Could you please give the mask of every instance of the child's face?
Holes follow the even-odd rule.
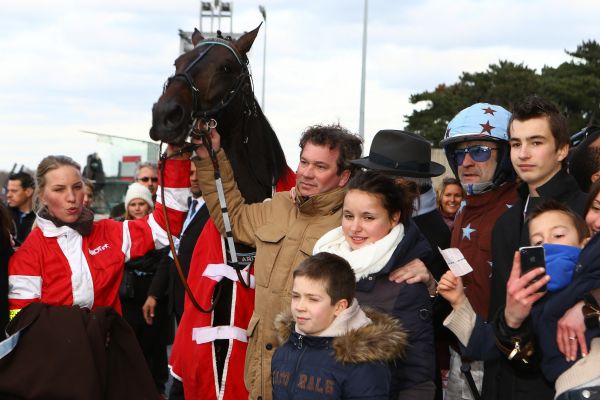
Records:
[[[555,244],[559,244],[579,247],[583,247],[583,242],[580,238],[572,218],[560,211],[548,211],[539,215],[529,222],[530,245]]]
[[[595,198],[592,203],[592,204],[585,217],[586,223],[594,235],[600,230],[600,192]]]
[[[333,320],[347,307],[347,300],[343,299],[332,305],[331,302],[331,297],[327,294],[324,282],[310,279],[305,277],[296,277],[293,284],[291,306],[292,315],[299,329],[308,335],[317,336],[332,324]]]
[[[344,201],[343,210],[342,229],[347,242],[353,250],[357,249],[385,237],[398,222],[401,214],[398,212],[391,216],[387,210],[385,209],[379,196],[359,190],[350,190],[346,195]]]

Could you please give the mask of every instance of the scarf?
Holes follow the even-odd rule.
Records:
[[[579,247],[556,244],[543,244],[545,254],[546,272],[551,278],[547,285],[548,291],[553,292],[557,291],[567,286],[572,280],[574,272],[581,250]]]
[[[333,321],[330,326],[329,326],[317,336],[324,337],[336,337],[343,336],[348,332],[352,330],[356,330],[364,326],[371,324],[372,320],[366,316],[364,312],[360,307],[356,298],[354,298],[351,305],[340,313]],[[296,324],[295,331],[300,334],[306,336],[306,334],[299,329]]]
[[[322,252],[326,252],[338,255],[348,261],[355,273],[357,281],[369,275],[380,271],[387,263],[404,236],[404,228],[403,224],[399,223],[384,237],[374,242],[353,251],[346,240],[341,227],[336,228],[328,232],[317,241],[313,250],[313,255]]]
[[[42,218],[46,219],[50,221],[57,227],[67,226],[76,231],[82,236],[86,236],[90,234],[92,230],[94,219],[94,215],[93,211],[89,209],[84,207],[81,214],[78,219],[74,222],[70,223],[65,223],[64,221],[60,220],[49,213],[48,209],[45,207],[39,211],[38,216]]]

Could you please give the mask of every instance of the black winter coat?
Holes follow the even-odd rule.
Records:
[[[426,287],[423,283],[409,284],[405,283],[399,284],[389,281],[388,277],[390,272],[416,258],[421,259],[426,265],[431,258],[432,252],[428,242],[418,229],[415,223],[409,220],[404,226],[405,235],[383,269],[362,279],[357,283],[356,296],[361,305],[372,307],[380,311],[388,314],[399,320],[403,327],[409,334],[409,345],[402,359],[398,361],[393,380],[393,392],[408,389],[418,384],[434,380],[435,357],[434,334],[432,318],[432,302]]]
[[[451,233],[440,212],[437,209],[427,213],[413,217],[413,220],[423,235],[427,240],[432,250],[432,255],[431,260],[427,266],[428,269],[438,282],[441,277],[448,269],[447,265],[437,248],[445,249],[450,247],[451,237]]]
[[[543,200],[554,199],[567,205],[578,214],[582,215],[585,204],[586,195],[579,188],[575,180],[562,169],[545,184],[536,189],[540,198],[529,198],[528,210],[525,210],[529,193],[527,185],[523,183],[518,189],[519,199],[515,205],[509,209],[497,220],[492,233],[492,252],[493,266],[491,299],[489,316],[495,316],[504,306],[506,295],[506,286],[512,267],[512,262],[515,251],[520,247],[529,245],[529,234],[527,226],[524,222],[524,211],[527,215],[535,208],[533,203],[539,204]],[[483,399],[512,400],[553,399],[554,392],[553,385],[544,379],[540,370],[519,371],[505,357],[495,360],[486,362],[483,389]]]

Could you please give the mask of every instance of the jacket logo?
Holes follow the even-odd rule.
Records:
[[[335,381],[331,379],[324,379],[320,377],[301,373],[297,382],[297,387],[302,390],[324,394],[331,395],[335,393]],[[290,381],[291,375],[289,371],[273,371],[272,381],[274,386],[283,386],[287,387]]]
[[[287,387],[289,382],[290,376],[290,372],[284,371],[274,371],[273,374],[273,385],[282,385]]]
[[[89,254],[93,256],[109,248],[109,244],[106,243],[106,244],[101,245],[93,249],[89,249]]]
[[[313,376],[312,375],[308,376],[303,373],[299,375],[299,380],[297,385],[300,389],[312,392],[323,393],[330,395],[334,393],[335,382],[330,379],[324,379],[324,383],[322,382],[322,378]]]

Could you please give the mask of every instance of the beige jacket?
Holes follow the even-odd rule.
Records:
[[[292,271],[299,263],[312,254],[315,243],[321,236],[341,223],[341,211],[346,188],[340,188],[310,198],[302,203],[291,201],[289,192],[276,193],[272,200],[250,205],[245,203],[235,183],[232,168],[223,150],[219,151],[217,155],[234,237],[236,241],[256,248],[255,271],[256,286],[255,297],[255,309],[248,328],[249,344],[247,350],[245,369],[245,381],[251,399],[267,400],[272,398],[271,376],[271,358],[278,344],[277,337],[273,322],[276,316],[283,311],[289,311],[291,302]],[[221,211],[215,184],[211,160],[196,160],[196,166],[201,189],[211,216],[220,230],[224,232]]]

